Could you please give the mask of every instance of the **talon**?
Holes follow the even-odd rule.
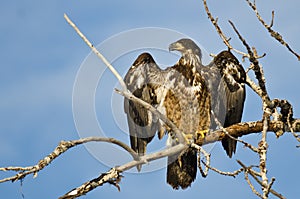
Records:
[[[200,134],[201,138],[203,139],[205,136],[209,131],[210,130],[199,130],[201,131],[196,131],[196,134]]]
[[[179,167],[182,168],[182,167],[181,154],[178,158]]]

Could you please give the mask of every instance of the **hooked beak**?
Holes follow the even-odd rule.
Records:
[[[175,43],[171,43],[169,46],[169,51],[180,51],[182,48],[181,44],[177,42],[173,42]]]

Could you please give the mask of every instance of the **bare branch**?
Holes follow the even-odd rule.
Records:
[[[245,170],[242,168],[239,169],[235,171],[231,172],[225,172],[218,169],[214,167],[212,167],[204,162],[205,161],[201,161],[205,166],[212,170],[221,175],[234,177],[234,178],[239,174]]]
[[[169,156],[177,154],[185,150],[189,147],[188,145],[180,144],[179,144],[172,147],[150,154],[145,155],[140,157],[140,160],[127,163],[121,166],[116,167],[117,170],[121,172],[125,171],[138,165],[142,164],[146,164],[154,160]]]
[[[204,176],[204,178],[208,175],[209,167],[207,166],[206,165],[210,165],[210,154],[204,150],[201,146],[198,145],[193,143],[192,145],[191,143],[191,147],[192,147],[198,150],[198,167],[203,178]],[[204,164],[205,166],[205,170],[202,169],[201,164],[201,154],[203,154],[206,160],[206,163]]]
[[[250,0],[246,0],[249,5],[253,10],[256,14],[257,19],[260,21],[263,26],[267,29],[270,34],[270,36],[274,38],[284,46],[293,54],[297,57],[298,61],[300,61],[300,55],[295,52],[283,38],[281,34],[277,32],[272,29],[274,18],[274,11],[272,11],[272,17],[271,24],[269,25],[265,22],[259,13],[256,7],[255,3],[251,3],[251,1]]]
[[[215,20],[214,18],[209,10],[209,8],[208,8],[206,0],[203,0],[204,6],[209,19],[210,19],[212,23],[215,27],[217,31],[217,32],[223,41],[226,46],[230,49],[234,49],[233,48],[230,44],[229,42],[230,38],[229,40],[223,33],[217,22],[216,18]]]
[[[64,17],[69,24],[77,33],[91,49],[105,64],[111,71],[116,77],[120,83],[123,89],[126,90],[128,90],[127,89],[126,85],[121,76],[109,62],[94,46],[85,36],[78,28],[69,18],[66,13],[65,15],[64,13]]]
[[[270,190],[268,188],[267,166],[266,168],[267,161],[267,151],[268,145],[266,139],[267,139],[267,135],[268,125],[270,117],[270,114],[269,114],[265,112],[264,114],[263,123],[262,139],[261,140],[259,143],[259,152],[258,152],[260,160],[259,169],[260,167],[260,172],[262,180],[263,199],[267,199]]]
[[[71,199],[79,197],[91,191],[99,186],[101,186],[105,183],[109,183],[115,185],[119,190],[119,188],[118,182],[120,181],[122,176],[120,174],[115,168],[112,168],[112,169],[105,173],[103,173],[98,177],[81,185],[81,186],[72,190],[66,194],[58,198],[61,199]]]
[[[270,192],[270,188],[268,185],[267,170],[266,163],[267,165],[267,143],[266,138],[270,120],[270,116],[272,115],[272,112],[277,112],[276,107],[279,106],[279,103],[276,104],[272,103],[268,95],[267,90],[265,84],[265,79],[262,67],[259,64],[258,60],[258,56],[255,48],[253,46],[252,50],[244,38],[241,35],[237,29],[231,21],[229,22],[247,50],[249,55],[250,55],[250,59],[249,59],[252,64],[251,68],[254,70],[257,79],[259,84],[259,88],[255,83],[251,81],[247,75],[247,82],[252,88],[262,99],[264,113],[263,116],[263,121],[262,138],[259,145],[258,151],[260,162],[259,166],[260,170],[260,175],[262,179],[261,184],[263,192],[263,195],[260,194],[255,190],[248,177],[248,172],[245,172],[245,178],[254,193],[258,196],[264,199],[267,199]],[[291,112],[290,120],[292,120],[292,110],[291,106],[288,106],[289,112]],[[286,112],[281,104],[281,111]],[[286,118],[283,118],[285,124],[287,124]],[[270,182],[270,186],[274,183]],[[292,126],[289,124],[289,128]]]
[[[229,22],[238,36],[241,41],[246,48],[250,57],[249,58],[250,62],[253,64],[251,68],[252,68],[255,74],[259,84],[262,100],[268,104],[268,103],[270,100],[270,99],[267,92],[265,84],[266,81],[265,80],[262,67],[259,65],[257,52],[256,52],[255,48],[253,48],[251,49],[249,45],[248,45],[246,41],[239,32],[233,23],[234,22],[229,21]]]
[[[263,94],[263,93],[260,87],[250,78],[248,74],[246,76],[246,82],[249,87],[259,96],[262,98]]]
[[[238,163],[251,175],[256,182],[262,186],[263,186],[263,183],[257,178],[257,174],[254,170],[250,169],[246,169],[249,168],[245,166],[241,161],[237,160]],[[270,188],[270,193],[271,193],[275,196],[281,199],[285,199],[285,197],[281,194]]]
[[[20,171],[17,175],[7,178],[0,180],[0,182],[10,181],[14,181],[22,179],[27,175],[34,173],[35,175],[46,166],[50,164],[53,160],[66,151],[71,148],[77,145],[93,141],[97,141],[113,143],[118,145],[128,151],[132,155],[135,160],[115,168],[118,173],[114,173],[114,176],[110,171],[100,178],[101,174],[99,177],[84,184],[75,190],[81,190],[75,193],[85,193],[93,187],[93,189],[100,186],[104,183],[111,183],[115,182],[117,187],[117,182],[120,178],[118,177],[120,173],[141,164],[145,164],[151,161],[174,154],[176,154],[186,149],[189,145],[180,144],[170,148],[151,154],[143,156],[137,159],[135,152],[130,149],[126,144],[121,144],[116,140],[112,138],[91,138],[93,137],[70,141],[62,141],[55,149],[52,153],[40,161],[38,164],[31,167],[12,167],[0,168],[0,170],[5,171],[11,170],[16,171]],[[229,127],[225,128],[228,133],[233,136],[238,136],[240,137],[252,133],[256,133],[261,132],[263,128],[263,124],[260,120],[256,122],[251,122],[236,124]],[[204,141],[202,139],[201,141],[203,145],[221,140],[226,134],[221,130],[219,130],[214,132],[207,135]],[[284,128],[283,122],[279,121],[270,121],[268,128],[268,131],[272,131],[276,132],[280,129]],[[300,118],[292,121],[293,132],[300,132]],[[67,193],[71,195],[74,194],[74,190]],[[210,164],[205,164],[208,168],[214,170],[208,165]],[[103,180],[105,175],[107,180]],[[292,129],[287,129],[288,132]],[[273,193],[271,188],[270,192]],[[107,177],[108,173],[110,177]],[[87,190],[82,192],[80,192],[83,190]],[[96,180],[98,183],[95,184]],[[88,189],[85,187],[89,187]]]
[[[250,56],[246,53],[240,51],[232,47],[230,43],[229,44],[230,38],[228,39],[225,35],[220,27],[217,22],[219,20],[214,18],[209,10],[209,8],[208,8],[206,0],[203,0],[204,5],[206,13],[207,13],[208,17],[211,21],[215,28],[217,32],[223,41],[226,46],[227,46],[229,50],[230,49],[234,51],[239,54],[240,54],[244,57],[248,57]]]
[[[254,121],[252,122],[247,122],[235,124],[225,128],[228,133],[232,136],[236,137],[240,137],[254,133],[261,133],[263,129],[263,122],[261,121]],[[224,130],[220,129],[206,135],[205,139],[203,140],[199,140],[196,142],[197,144],[202,143],[202,145],[222,140],[225,136],[226,134],[222,131]],[[270,121],[269,124],[268,128],[268,132],[273,132],[282,131],[285,127],[284,123],[281,121]],[[293,128],[291,129],[286,129],[286,132],[291,132],[292,129],[295,133],[300,131],[300,119],[294,119],[291,124]]]
[[[242,143],[243,145],[247,147],[254,152],[256,152],[257,154],[258,150],[258,149],[252,145],[248,143],[233,136],[229,134],[229,132],[225,129],[221,123],[215,115],[213,111],[211,111],[211,113],[213,117],[215,122],[219,128],[220,129],[230,138],[237,141],[238,142]]]
[[[248,176],[249,172],[249,170],[245,170],[244,174],[245,178],[246,181],[254,194],[261,198],[263,198],[263,197],[255,188],[251,182],[249,178],[249,174]]]
[[[130,153],[130,154],[135,160],[139,160],[139,157],[137,153],[127,145],[124,143],[113,138],[92,137],[88,137],[82,139],[70,141],[61,141],[58,146],[54,149],[54,151],[47,156],[41,160],[36,165],[28,167],[8,167],[0,168],[0,171],[19,171],[19,173],[13,176],[6,178],[0,180],[0,183],[8,181],[14,181],[22,179],[28,175],[33,173],[35,178],[36,177],[38,172],[50,164],[52,161],[71,148],[75,146],[90,142],[105,142],[115,144],[121,147]]]
[[[146,102],[136,97],[131,93],[128,91],[124,92],[117,89],[115,89],[116,92],[121,95],[134,102],[138,103],[155,115],[168,126],[172,129],[172,133],[174,132],[176,136],[178,139],[179,143],[188,143],[184,136],[183,132],[178,129],[176,125],[154,107]]]
[[[178,129],[174,123],[170,121],[167,117],[162,114],[156,109],[149,104],[135,97],[132,93],[128,91],[126,85],[121,76],[115,69],[99,51],[92,44],[79,29],[69,18],[65,13],[64,17],[66,20],[73,28],[84,41],[92,50],[104,63],[111,71],[116,77],[123,88],[123,92],[116,89],[117,92],[122,95],[127,96],[127,98],[131,100],[136,101],[146,108],[150,111],[157,116],[172,129],[178,139],[179,143],[187,143],[187,141],[183,135],[183,133]]]
[[[136,160],[132,161],[121,166],[116,167],[111,169],[107,172],[102,174],[98,177],[90,181],[84,183],[80,186],[72,190],[61,197],[59,198],[62,199],[71,199],[84,195],[89,192],[98,187],[104,185],[102,184],[109,183],[114,185],[119,189],[120,189],[118,184],[121,179],[121,173],[125,171],[138,165],[145,164],[151,161],[179,153],[187,149],[188,147],[187,145],[179,144],[178,145],[168,148],[165,149],[155,153],[150,154],[143,156],[141,156],[140,160],[136,161]]]

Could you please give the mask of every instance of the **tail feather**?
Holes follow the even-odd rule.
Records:
[[[222,145],[225,150],[227,155],[231,158],[232,156],[236,151],[236,149],[237,141],[232,139],[227,136],[226,137],[222,139]]]
[[[190,186],[192,182],[196,179],[197,167],[197,154],[195,150],[190,148],[185,152],[183,154],[170,156],[168,157],[167,178],[167,183],[171,185],[173,189],[177,189],[181,188],[184,189]]]
[[[153,137],[149,138],[139,138],[134,136],[130,136],[130,139],[131,147],[134,151],[138,153],[139,156],[141,156],[145,155],[146,151],[147,144],[150,142]],[[136,166],[138,171],[140,172],[142,167],[142,165],[138,165]]]

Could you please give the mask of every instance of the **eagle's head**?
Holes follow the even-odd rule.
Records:
[[[197,45],[195,42],[190,39],[186,38],[183,38],[169,45],[169,51],[179,51],[182,55],[183,60],[187,63],[195,66],[196,65],[202,64],[202,54],[201,50]]]

